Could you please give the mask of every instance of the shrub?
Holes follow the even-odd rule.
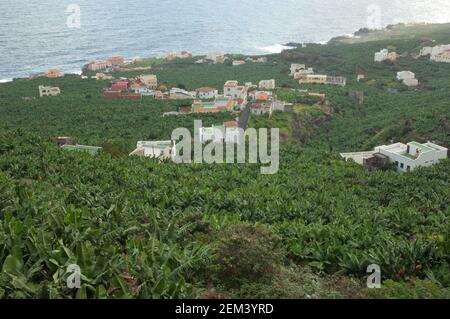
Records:
[[[215,273],[220,283],[228,287],[238,287],[245,282],[258,282],[271,279],[285,259],[285,252],[281,244],[281,239],[263,226],[254,226],[242,224],[227,227],[217,235],[219,242],[217,250],[216,270]]]
[[[388,280],[384,281],[380,289],[373,289],[369,291],[369,295],[374,298],[403,299],[446,299],[450,298],[450,291],[448,288],[444,288],[428,279],[424,280],[417,279],[410,282],[396,282],[392,280]]]

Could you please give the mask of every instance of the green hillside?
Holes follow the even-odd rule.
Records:
[[[109,82],[70,76],[54,79],[18,79],[0,86],[0,298],[227,298],[450,298],[450,160],[406,174],[399,174],[390,168],[368,172],[354,163],[342,161],[339,152],[369,150],[378,145],[391,142],[428,141],[450,148],[450,64],[430,62],[428,58],[414,58],[424,43],[416,36],[397,36],[362,41],[336,41],[327,45],[312,44],[268,57],[268,63],[249,63],[241,66],[193,64],[193,60],[154,64],[151,73],[157,74],[161,84],[192,89],[202,86],[221,88],[226,80],[253,81],[276,78],[279,98],[293,104],[293,112],[275,113],[272,118],[251,116],[250,127],[280,127],[283,139],[280,155],[280,170],[274,175],[260,175],[260,164],[177,164],[127,156],[139,140],[169,139],[173,129],[184,126],[192,131],[194,119],[201,119],[206,126],[234,119],[237,114],[225,113],[162,117],[164,112],[175,111],[187,101],[161,101],[145,97],[140,101],[109,101],[101,98],[101,91]],[[319,73],[348,76],[347,87],[300,85],[288,76],[290,63],[305,63]],[[104,146],[104,152],[96,156],[62,150],[50,141],[56,135],[72,136],[77,143]],[[383,284],[381,289],[366,289],[366,267],[371,264],[381,265]],[[76,291],[66,287],[67,267],[70,263],[80,265],[82,272],[82,288]],[[385,47],[395,48],[402,57],[395,63],[373,63],[373,53]],[[445,26],[420,26],[421,33],[435,37],[439,43],[450,43],[450,34]],[[421,83],[417,89],[409,90],[396,80],[396,72],[412,70]],[[38,98],[38,85],[60,86],[62,94],[56,97]],[[350,90],[365,91],[364,103],[360,104],[347,95]],[[327,94],[325,101],[307,97],[299,89]],[[358,83],[354,74],[359,70],[367,72],[366,79]],[[134,76],[139,73],[127,72],[115,76]]]

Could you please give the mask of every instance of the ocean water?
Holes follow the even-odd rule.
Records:
[[[64,72],[79,72],[82,66],[89,61],[114,55],[122,55],[126,57],[151,56],[174,50],[188,50],[196,54],[205,54],[210,50],[231,53],[261,54],[279,52],[283,49],[283,44],[290,42],[324,42],[335,36],[350,34],[362,27],[382,27],[392,23],[407,22],[450,22],[450,0],[252,0],[57,0],[0,0],[0,79],[27,76],[32,73],[44,71],[52,67],[58,67]]]

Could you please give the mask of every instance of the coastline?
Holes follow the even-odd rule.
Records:
[[[279,43],[272,45],[256,48],[259,50],[266,51],[266,53],[256,54],[241,54],[246,57],[259,57],[279,54],[284,51],[297,48],[311,44],[329,45],[347,43],[352,43],[356,41],[364,42],[376,40],[378,36],[381,39],[389,33],[390,38],[395,39],[395,32],[400,33],[404,29],[408,29],[434,27],[443,27],[448,26],[450,29],[450,23],[435,23],[417,22],[415,23],[400,23],[392,25],[387,25],[381,29],[373,29],[361,28],[353,33],[332,37],[328,40],[316,42],[305,42],[301,43],[297,42],[291,42],[280,44]],[[11,77],[0,78],[0,84],[5,83],[12,82],[16,79],[23,79],[28,78],[33,74],[46,71],[44,70],[35,70],[27,76]],[[63,75],[71,75],[69,74],[82,75],[83,65],[82,64],[78,70],[71,70],[66,72],[62,72]],[[144,59],[155,58],[159,55],[141,57]],[[224,55],[232,55],[237,54],[232,52],[224,52]],[[194,55],[193,58],[200,58],[205,55]],[[57,66],[59,68],[63,70],[63,67]]]

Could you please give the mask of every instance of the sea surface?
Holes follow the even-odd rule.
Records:
[[[450,0],[251,0],[61,0],[0,0],[0,80],[26,76],[58,66],[64,73],[76,73],[89,61],[115,55],[122,55],[129,58],[137,56],[146,57],[177,50],[187,50],[199,55],[218,50],[227,53],[262,54],[280,52],[288,42],[324,42],[336,36],[351,34],[362,27],[383,27],[389,24],[403,22],[450,22]]]

